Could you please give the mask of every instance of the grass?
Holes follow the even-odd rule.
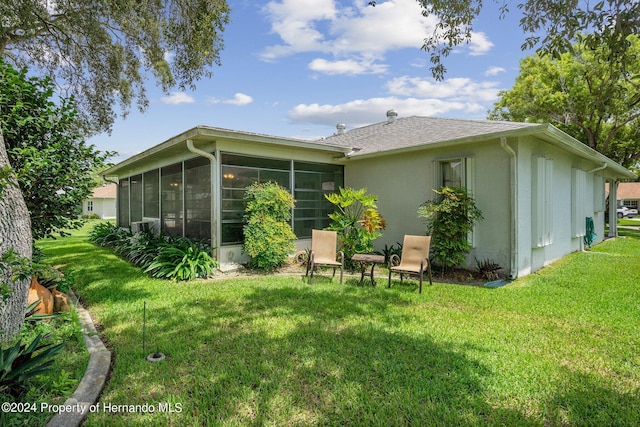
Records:
[[[640,415],[640,312],[638,308],[640,232],[630,231],[627,238],[604,242],[587,253],[575,253],[539,272],[497,289],[436,283],[418,295],[416,281],[386,289],[381,278],[378,288],[356,286],[354,279],[341,286],[326,273],[310,286],[298,277],[266,276],[180,283],[151,279],[110,252],[87,243],[85,229],[69,238],[38,243],[53,263],[73,272],[77,292],[86,303],[115,354],[113,373],[102,396],[100,409],[90,415],[86,425],[361,425],[636,425]],[[153,405],[155,413],[126,412],[124,405]],[[157,350],[167,355],[164,362],[148,363],[144,356]],[[147,302],[145,345],[143,350],[143,303]],[[161,412],[170,407],[176,412]]]

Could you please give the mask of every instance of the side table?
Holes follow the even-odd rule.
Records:
[[[386,258],[382,255],[364,254],[356,254],[352,256],[351,261],[357,262],[361,264],[361,278],[360,283],[362,286],[365,275],[366,276],[370,277],[372,286],[375,286],[376,284],[374,276],[374,271],[376,264],[384,264]],[[366,271],[368,268],[367,264],[371,264],[371,268],[370,272]]]

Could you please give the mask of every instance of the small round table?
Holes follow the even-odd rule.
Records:
[[[376,284],[374,277],[374,269],[376,264],[385,264],[385,258],[383,255],[363,254],[354,254],[351,259],[352,261],[360,263],[361,267],[361,278],[360,283],[362,286],[365,275],[366,276],[370,277],[372,286],[375,286]],[[367,273],[367,264],[371,264],[371,271]]]

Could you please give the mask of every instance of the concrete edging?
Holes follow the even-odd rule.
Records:
[[[85,344],[89,353],[89,359],[86,371],[76,390],[64,403],[65,411],[60,411],[48,422],[47,427],[71,427],[80,426],[90,412],[90,407],[96,404],[106,382],[111,365],[111,353],[102,342],[90,316],[87,310],[82,307],[74,293],[70,290],[69,297],[78,313],[79,320],[83,329]]]

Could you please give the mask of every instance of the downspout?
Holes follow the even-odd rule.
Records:
[[[603,163],[602,165],[588,171],[585,173],[589,174],[597,172],[601,170],[603,170],[608,167],[607,163]],[[581,251],[584,252],[586,252],[584,239],[581,239],[580,242]]]
[[[211,215],[210,233],[211,239],[212,257],[217,260],[217,255],[218,249],[216,227],[217,229],[217,217],[215,207],[215,198],[216,178],[217,176],[216,171],[217,161],[214,155],[199,149],[195,147],[191,139],[187,139],[186,144],[189,151],[200,156],[207,158],[210,162],[211,195],[211,205],[210,209]]]
[[[510,276],[514,279],[518,277],[518,232],[517,228],[518,224],[518,186],[517,163],[517,157],[516,153],[507,143],[507,137],[500,137],[500,146],[507,152],[510,157],[510,175],[511,181],[510,185],[511,189],[511,222],[510,226],[511,242],[511,257]]]

